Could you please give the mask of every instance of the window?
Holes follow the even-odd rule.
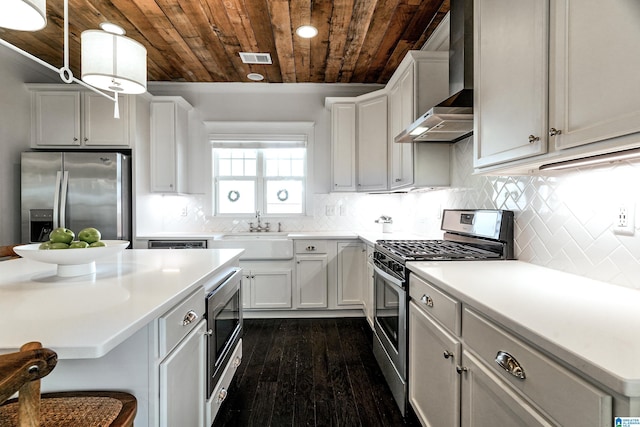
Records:
[[[253,143],[236,143],[230,141],[214,143],[213,154],[214,202],[216,215],[254,214],[257,210],[267,215],[303,215],[305,211],[306,161],[307,150],[303,143],[281,143],[275,142]]]

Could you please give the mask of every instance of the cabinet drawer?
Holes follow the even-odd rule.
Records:
[[[295,250],[297,254],[322,253],[327,253],[327,249],[328,243],[326,240],[295,240]]]
[[[460,335],[461,303],[439,290],[420,278],[412,274],[410,277],[410,283],[409,288],[410,296],[417,306],[431,315],[456,335]]]
[[[161,358],[170,352],[198,323],[203,316],[205,311],[205,297],[203,289],[199,289],[184,300],[164,315],[159,318],[159,343],[160,347],[159,352]],[[189,317],[193,313],[196,317],[190,320]]]
[[[502,379],[529,398],[552,418],[561,425],[599,426],[610,424],[612,417],[612,397],[585,381],[490,321],[482,317],[467,307],[463,312],[463,327],[462,334],[465,344]],[[499,352],[505,352],[512,357],[511,366],[519,365],[524,373],[524,378],[516,377],[497,364],[496,359]]]
[[[206,417],[207,421],[205,425],[210,426],[213,422],[222,404],[227,397],[230,384],[236,372],[242,361],[242,340],[240,340],[225,369],[218,383],[215,387],[211,396],[207,402]]]

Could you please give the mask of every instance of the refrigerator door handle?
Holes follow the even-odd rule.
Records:
[[[66,201],[68,190],[68,186],[69,172],[65,170],[63,173],[61,192],[60,203],[60,227],[66,227],[66,220],[65,222],[66,214]]]
[[[62,174],[62,171],[56,171],[56,180],[54,196],[53,207],[53,229],[60,227],[59,215],[60,201],[60,190]]]

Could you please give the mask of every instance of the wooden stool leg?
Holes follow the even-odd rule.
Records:
[[[18,419],[19,427],[39,427],[40,423],[40,380],[38,379],[24,384],[19,390],[18,398],[19,402],[18,411]],[[20,350],[23,351],[33,350],[42,348],[41,342],[30,342],[23,345]]]

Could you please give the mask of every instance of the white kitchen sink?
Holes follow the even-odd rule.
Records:
[[[225,248],[244,249],[245,251],[240,258],[242,260],[270,260],[293,259],[293,241],[287,238],[287,233],[274,233],[266,232],[264,233],[233,233],[225,234],[211,241],[210,248]]]

